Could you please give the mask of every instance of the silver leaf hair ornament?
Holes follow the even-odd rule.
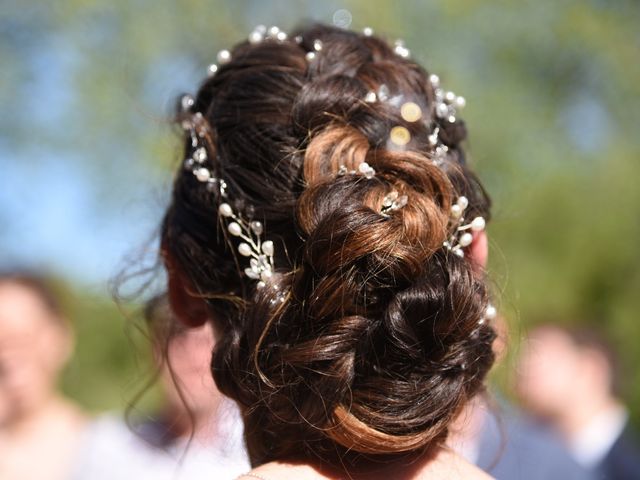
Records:
[[[254,220],[250,221],[243,218],[240,214],[236,214],[228,203],[220,203],[218,210],[220,216],[229,221],[227,225],[227,230],[229,234],[242,240],[237,246],[237,250],[242,256],[250,258],[250,266],[244,269],[244,272],[247,277],[258,281],[257,287],[263,288],[271,279],[273,275],[274,267],[273,254],[274,256],[274,244],[271,240],[262,241],[262,235],[265,231],[262,223]]]
[[[380,212],[384,217],[389,217],[391,212],[398,210],[404,207],[408,202],[408,196],[404,195],[400,196],[396,190],[393,190],[383,198],[382,206]]]

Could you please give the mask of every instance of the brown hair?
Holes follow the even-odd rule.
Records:
[[[0,272],[0,284],[11,284],[20,286],[32,292],[40,301],[50,316],[65,326],[68,326],[65,314],[52,280],[44,276],[24,270],[15,270],[11,271]]]
[[[480,322],[489,301],[483,276],[469,259],[454,255],[442,245],[450,234],[449,213],[452,201],[464,194],[469,200],[468,215],[489,217],[489,199],[475,175],[468,169],[461,143],[467,135],[463,121],[438,121],[427,114],[427,122],[404,122],[398,109],[387,102],[366,103],[365,95],[386,85],[390,94],[421,105],[426,113],[434,110],[434,90],[421,66],[396,54],[383,39],[316,24],[293,33],[302,40],[243,42],[232,48],[232,59],[201,85],[191,111],[202,113],[213,133],[207,152],[226,181],[237,210],[251,204],[254,218],[265,223],[265,235],[275,243],[275,270],[286,294],[284,302],[277,302],[271,289],[255,289],[255,282],[242,275],[242,259],[235,259],[233,242],[227,240],[217,209],[220,200],[188,171],[177,172],[172,200],[162,226],[162,247],[170,278],[170,296],[176,312],[196,323],[209,315],[217,330],[218,341],[211,365],[220,391],[237,401],[243,410],[248,449],[254,465],[275,459],[318,457],[329,462],[352,460],[359,456],[377,457],[420,452],[443,443],[450,423],[464,403],[479,392],[493,360],[491,345],[495,334],[491,326]],[[449,150],[444,165],[437,167],[430,157],[429,136],[436,126]],[[386,217],[379,212],[384,197],[393,190],[409,197],[408,205]],[[388,148],[389,131],[395,124],[407,127],[412,139],[404,149]],[[364,160],[377,171],[373,179],[358,175],[337,175],[341,165],[352,171]],[[305,59],[317,39],[324,45],[313,61]]]

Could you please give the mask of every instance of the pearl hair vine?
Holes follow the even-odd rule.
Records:
[[[470,232],[483,232],[486,226],[486,222],[484,218],[480,216],[475,217],[470,223],[465,224],[464,212],[468,206],[468,199],[462,195],[451,208],[450,215],[455,228],[453,233],[449,239],[443,243],[443,246],[456,255],[460,257],[464,257],[464,248],[468,247],[473,241],[473,234]]]
[[[207,129],[206,121],[200,112],[190,113],[196,101],[188,94],[181,97],[181,107],[183,116],[182,127],[188,132],[190,139],[190,155],[184,160],[184,168],[192,173],[200,183],[206,183],[208,191],[217,191],[218,197],[223,200],[218,207],[219,217],[227,222],[226,229],[229,234],[242,240],[236,247],[238,252],[241,256],[249,258],[249,267],[245,268],[244,272],[247,277],[257,281],[257,288],[264,288],[274,275],[274,243],[270,240],[263,241],[264,226],[262,222],[252,219],[253,207],[249,206],[243,209],[249,218],[245,218],[241,212],[243,202],[236,202],[236,209],[232,208],[228,198],[228,187],[226,182],[210,168],[206,164],[209,158],[205,144]],[[285,296],[279,293],[278,297],[282,302]]]
[[[264,227],[261,222],[254,220],[252,221],[244,219],[240,214],[235,213],[229,203],[220,203],[218,210],[220,216],[228,220],[227,229],[228,233],[243,240],[238,244],[237,249],[241,256],[250,257],[250,267],[245,268],[244,272],[247,277],[254,280],[258,280],[257,288],[262,288],[272,279],[274,268],[273,254],[274,256],[274,244],[271,240],[262,241],[261,237],[264,232]]]

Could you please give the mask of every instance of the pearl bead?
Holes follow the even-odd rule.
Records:
[[[323,46],[323,44],[321,40],[315,40],[313,43],[313,47],[315,51],[321,51]]]
[[[497,312],[496,308],[492,305],[488,305],[485,312],[485,318],[489,319],[493,319],[497,316]]]
[[[245,268],[244,271],[246,276],[249,278],[256,280],[260,278],[258,272],[251,268]]]
[[[374,32],[372,28],[370,27],[365,27],[363,30],[363,34],[368,37],[373,35]]]
[[[394,52],[401,57],[406,58],[410,57],[410,51],[404,45],[400,44],[399,44],[394,47]]]
[[[204,162],[207,158],[207,153],[205,148],[204,147],[200,147],[193,152],[193,158],[196,162],[200,163]]]
[[[196,176],[199,181],[204,182],[208,181],[210,177],[210,173],[208,169],[204,168],[199,168],[194,172]]]
[[[260,43],[263,39],[263,34],[257,30],[250,33],[249,37],[249,41],[251,44],[255,44]]]
[[[445,94],[445,98],[448,102],[452,102],[455,100],[456,96],[453,91],[447,91]]]
[[[193,106],[195,102],[195,100],[193,96],[188,94],[186,94],[182,96],[181,101],[181,107],[184,112],[186,112],[190,110]]]
[[[263,225],[261,222],[257,221],[253,221],[250,225],[251,230],[257,235],[261,235],[263,232]]]
[[[457,250],[453,250],[455,254],[456,255],[461,258],[464,257],[464,253],[462,249],[455,249]]]
[[[369,103],[373,103],[376,102],[377,98],[377,96],[375,92],[371,91],[367,93],[367,94],[365,97],[365,102]]]
[[[239,244],[238,249],[239,253],[244,256],[246,257],[251,256],[252,250],[249,244],[243,242]]]
[[[275,37],[280,32],[280,28],[276,26],[273,26],[269,28],[269,35]]]
[[[477,232],[482,231],[485,229],[486,223],[484,218],[482,217],[475,217],[471,223],[471,227],[472,231]]]
[[[223,216],[224,217],[231,217],[233,216],[233,212],[231,206],[227,203],[221,203],[218,209],[219,213],[219,214]]]
[[[272,274],[271,270],[263,270],[260,275],[260,277],[263,282],[267,282],[272,278],[273,274]]]
[[[269,256],[273,256],[274,252],[274,246],[272,241],[269,240],[262,243],[262,250],[265,255]]]
[[[458,96],[455,102],[457,107],[460,108],[464,108],[466,104],[466,101],[464,97],[460,96]]]
[[[212,76],[217,72],[218,68],[219,67],[215,64],[210,64],[207,68],[207,72],[208,76]]]
[[[240,226],[237,222],[231,222],[227,227],[230,234],[234,236],[239,236],[242,234],[242,230]]]
[[[286,32],[282,31],[281,31],[276,34],[276,39],[279,41],[284,41],[287,39],[287,35]]]
[[[231,59],[231,55],[230,51],[225,49],[218,52],[217,57],[218,63],[223,64],[224,64],[228,63]]]
[[[441,103],[437,105],[436,110],[436,115],[441,118],[442,118],[448,115],[449,109],[447,105],[443,103]]]
[[[457,203],[463,210],[467,208],[468,204],[469,203],[467,198],[464,196],[460,196],[457,201]]]
[[[308,61],[312,61],[315,57],[316,56],[315,52],[308,52],[306,55],[307,62]]]
[[[451,216],[455,218],[459,218],[461,216],[462,212],[462,208],[458,204],[454,204],[451,208]]]
[[[473,238],[472,234],[467,232],[462,235],[459,240],[459,244],[463,247],[467,247],[468,246],[472,243],[473,239]]]
[[[429,78],[429,80],[432,86],[435,88],[439,87],[440,81],[439,77],[435,74],[431,74]]]

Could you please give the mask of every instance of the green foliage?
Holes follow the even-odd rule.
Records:
[[[155,369],[151,356],[151,346],[137,314],[124,312],[117,307],[112,299],[98,297],[85,292],[77,291],[69,295],[68,310],[75,333],[75,352],[62,378],[62,388],[69,395],[77,400],[90,411],[99,412],[108,409],[132,409],[145,411],[157,406],[161,396],[156,385],[147,385],[154,377]]]

